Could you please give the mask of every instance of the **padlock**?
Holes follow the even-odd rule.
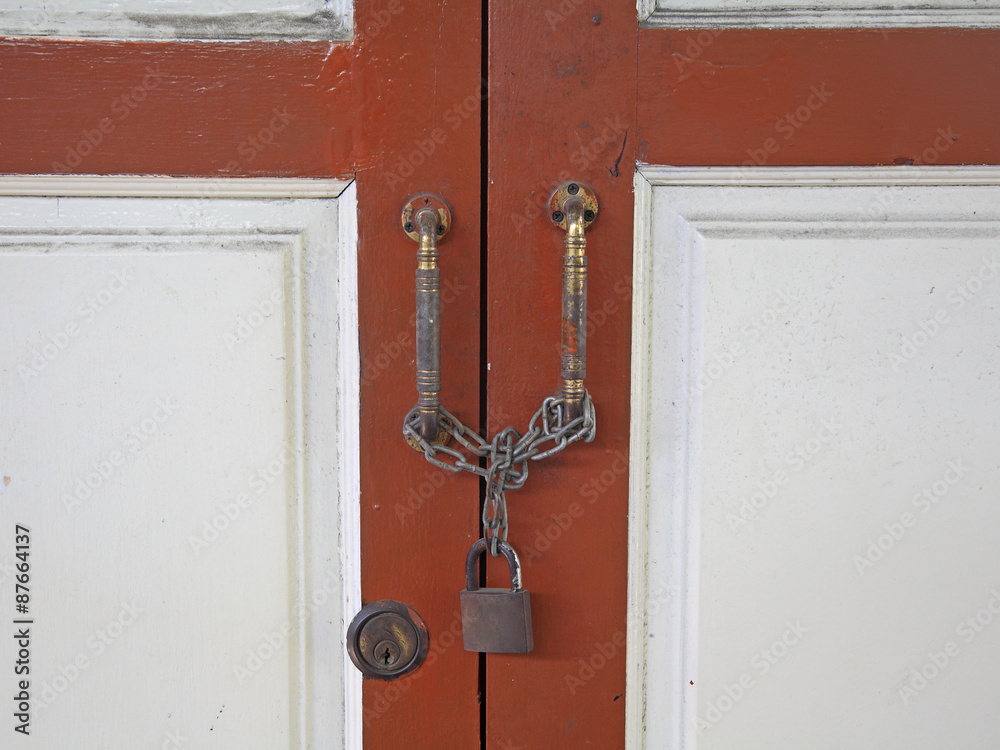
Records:
[[[461,592],[461,607],[464,647],[468,651],[492,653],[529,653],[533,647],[532,627],[529,591],[522,589],[520,565],[516,552],[505,541],[498,541],[498,548],[508,560],[511,583],[510,589],[480,589],[478,585],[478,561],[488,544],[486,539],[481,539],[473,544],[468,554],[466,566],[467,590]]]

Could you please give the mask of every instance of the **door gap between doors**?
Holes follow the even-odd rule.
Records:
[[[488,435],[488,378],[489,370],[488,325],[489,297],[488,290],[488,217],[487,202],[489,186],[488,152],[489,142],[489,5],[488,0],[482,0],[481,16],[480,169],[480,275],[479,377],[479,421],[481,434]],[[487,750],[486,721],[486,653],[480,653],[478,660],[478,689],[480,720],[479,730],[480,750]],[[480,476],[480,512],[487,500],[487,485],[484,478]],[[487,553],[479,567],[480,587],[486,587],[486,573]],[[480,514],[479,537],[484,537],[485,533]],[[480,459],[480,466],[485,467],[486,459]]]

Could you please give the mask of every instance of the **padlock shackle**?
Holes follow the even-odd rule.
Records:
[[[468,591],[479,591],[478,574],[478,559],[488,548],[488,543],[486,539],[480,539],[473,544],[467,556],[466,570]],[[514,549],[505,541],[498,540],[497,546],[507,560],[509,567],[512,592],[517,592],[521,590],[522,586],[521,570],[518,556]]]

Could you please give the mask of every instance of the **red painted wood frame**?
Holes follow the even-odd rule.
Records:
[[[493,3],[489,15],[487,333],[489,429],[521,424],[558,385],[560,234],[545,218],[548,192],[566,177],[590,182],[602,205],[590,236],[589,388],[599,409],[598,439],[535,467],[525,489],[510,493],[511,540],[521,553],[534,608],[536,650],[528,656],[489,656],[485,661],[485,738],[489,750],[623,747],[626,599],[632,178],[636,161],[680,165],[996,164],[1000,147],[1000,32],[950,30],[829,31],[809,30],[671,31],[638,29],[634,2],[604,4]],[[480,412],[480,91],[480,8],[410,0],[357,0],[358,39],[350,46],[306,43],[135,43],[10,40],[0,43],[0,171],[7,173],[143,174],[312,177],[358,175],[362,378],[362,588],[365,601],[391,596],[411,604],[428,620],[436,657],[403,683],[365,684],[365,747],[468,748],[480,747],[479,658],[461,649],[455,615],[465,553],[478,532],[477,481],[434,471],[400,441],[399,420],[414,401],[412,358],[413,246],[398,229],[398,211],[412,193],[428,190],[445,196],[454,208],[455,228],[442,245],[444,403],[473,427]],[[506,570],[490,565],[490,581],[499,586]]]

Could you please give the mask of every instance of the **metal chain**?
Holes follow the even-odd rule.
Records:
[[[487,483],[487,501],[483,506],[483,524],[491,553],[495,558],[501,554],[496,547],[499,540],[506,541],[508,533],[508,517],[505,495],[506,490],[522,488],[528,476],[528,461],[538,461],[562,451],[569,445],[580,440],[592,442],[596,434],[596,412],[589,393],[584,394],[582,415],[569,421],[565,420],[565,399],[560,396],[546,398],[529,423],[527,432],[523,435],[512,427],[505,428],[490,441],[469,429],[442,406],[440,410],[442,428],[466,450],[477,458],[486,458],[486,466],[480,466],[478,461],[471,463],[461,449],[426,441],[419,433],[419,415],[416,406],[407,414],[403,424],[403,434],[410,445],[422,451],[426,460],[437,467],[456,473],[466,471],[485,478]]]

